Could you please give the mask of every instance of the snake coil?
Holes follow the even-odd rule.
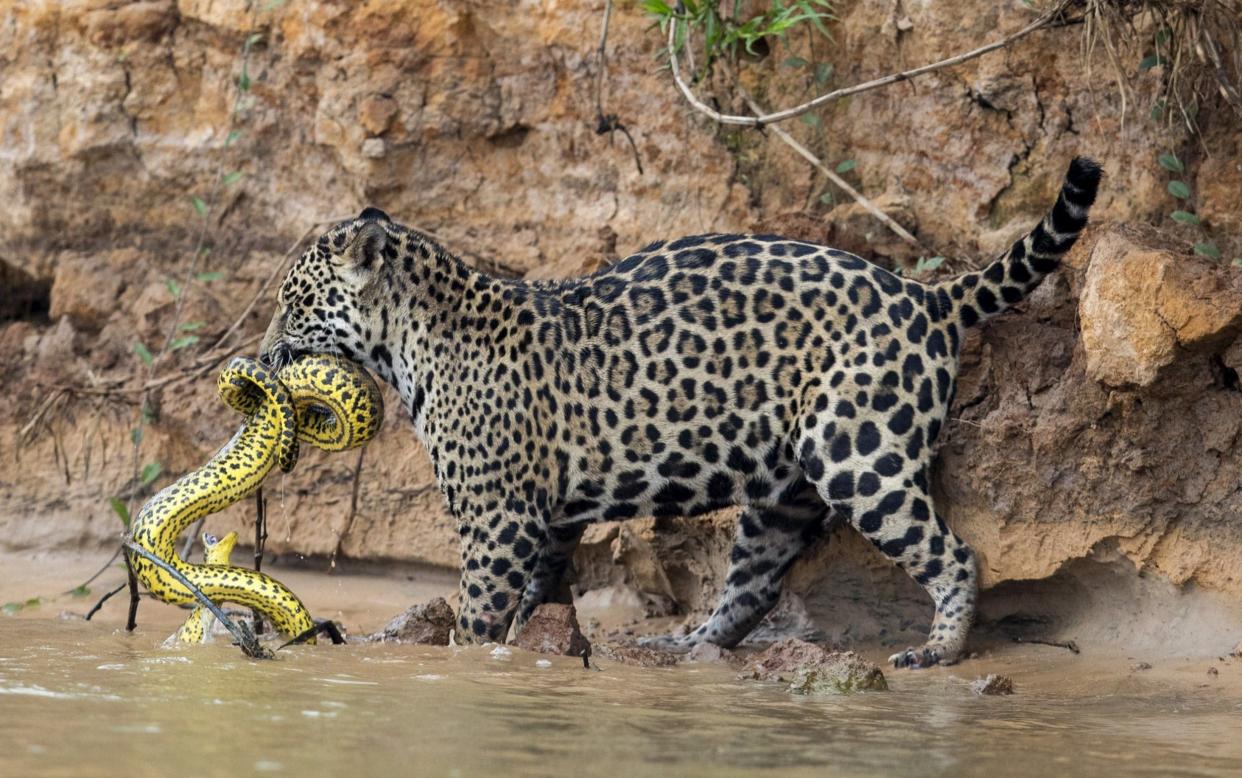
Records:
[[[376,435],[383,418],[382,394],[371,376],[352,362],[330,355],[303,356],[276,373],[250,358],[236,357],[219,373],[218,390],[222,400],[247,418],[235,434],[207,463],[161,490],[142,507],[130,530],[130,541],[172,566],[214,602],[232,602],[262,612],[279,632],[294,637],[315,626],[309,612],[293,592],[267,574],[226,564],[231,543],[223,551],[224,565],[215,554],[202,566],[180,559],[175,548],[177,537],[199,518],[215,513],[254,493],[275,466],[287,473],[297,463],[300,442],[328,451],[341,451],[363,445]],[[196,602],[193,593],[167,572],[135,553],[127,552],[132,569],[145,587],[161,601],[182,605]],[[198,635],[190,624],[189,638]]]

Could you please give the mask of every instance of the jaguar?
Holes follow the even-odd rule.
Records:
[[[1022,301],[1059,263],[1084,228],[1102,176],[1097,163],[1080,157],[1072,161],[1053,207],[1031,231],[981,269],[929,284],[901,276],[848,253],[799,240],[760,234],[706,234],[656,242],[594,274],[551,283],[496,278],[467,265],[426,234],[399,224],[374,206],[328,230],[296,260],[279,289],[277,307],[260,348],[262,361],[277,369],[304,354],[333,354],[358,362],[394,387],[433,463],[434,475],[458,529],[461,553],[458,641],[501,641],[558,591],[586,525],[643,516],[688,517],[740,505],[723,593],[707,620],[689,633],[648,639],[649,646],[683,651],[705,641],[729,648],[743,639],[774,605],[789,566],[836,521],[848,523],[925,589],[936,609],[926,642],[890,657],[897,667],[921,667],[958,660],[974,615],[978,588],[975,552],[948,527],[934,505],[929,476],[935,444],[952,401],[964,333]]]

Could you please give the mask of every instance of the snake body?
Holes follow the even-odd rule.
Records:
[[[215,513],[254,493],[274,467],[287,472],[297,463],[300,441],[328,451],[340,451],[366,444],[377,432],[383,417],[382,397],[373,379],[359,366],[328,354],[301,357],[276,373],[250,358],[236,357],[219,373],[218,390],[222,400],[247,418],[232,438],[204,465],[164,488],[145,504],[131,526],[131,541],[172,566],[214,602],[232,602],[262,612],[279,632],[296,637],[315,625],[308,611],[291,590],[265,573],[225,564],[192,564],[178,557],[175,546],[178,536],[199,518]],[[196,603],[193,593],[171,575],[135,553],[127,552],[134,572],[145,587],[159,599],[172,604]]]
[[[206,607],[198,605],[173,637],[172,642],[197,643],[207,642],[215,618]],[[219,539],[210,533],[203,533],[204,561],[205,565],[229,566],[231,553],[238,539],[237,532],[230,532]]]

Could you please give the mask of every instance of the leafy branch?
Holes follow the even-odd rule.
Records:
[[[975,49],[917,68],[892,74],[856,85],[835,90],[821,95],[794,107],[766,114],[747,116],[721,113],[704,102],[693,92],[683,78],[679,60],[679,40],[684,42],[686,25],[684,15],[669,17],[666,48],[672,74],[677,87],[692,107],[717,122],[723,124],[759,127],[791,119],[844,97],[875,89],[959,64],[1008,46],[1026,36],[1047,26],[1059,17],[1072,0],[1061,0],[1054,8],[1018,31],[998,40]]]

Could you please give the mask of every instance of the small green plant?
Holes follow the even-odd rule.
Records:
[[[7,602],[0,606],[0,610],[7,615],[13,615],[25,609],[30,609],[39,607],[42,603],[40,597],[31,597],[24,601],[13,601]]]
[[[158,461],[154,461],[146,464],[143,468],[140,475],[140,479],[143,486],[148,486],[158,478],[162,471],[162,464]]]
[[[1169,215],[1170,219],[1180,224],[1195,227],[1201,227],[1201,220],[1187,202],[1185,207],[1174,210]],[[1185,172],[1185,166],[1175,154],[1162,152],[1157,158],[1158,164],[1165,170],[1174,175],[1179,175]],[[1192,194],[1190,186],[1178,177],[1167,181],[1167,192],[1177,200],[1188,201]],[[1196,255],[1220,261],[1222,255],[1217,246],[1209,240],[1194,242],[1193,250]]]
[[[131,521],[131,517],[125,502],[117,497],[110,497],[109,502],[112,509],[116,514],[126,529],[130,527]]]
[[[938,256],[926,257],[920,256],[916,261],[914,267],[909,269],[909,276],[914,277],[923,276],[937,269],[942,266],[945,260],[944,256]],[[894,272],[898,275],[905,275],[907,270],[899,265]]]
[[[832,2],[826,0],[771,0],[771,5],[764,11],[744,18],[742,0],[721,3],[705,0],[687,0],[671,5],[665,0],[644,0],[641,7],[654,18],[663,31],[675,20],[686,23],[676,32],[675,47],[679,53],[686,43],[687,28],[701,43],[698,77],[706,76],[717,59],[736,59],[741,52],[758,57],[768,38],[778,39],[801,24],[809,24],[826,37],[830,36],[825,23],[836,19]],[[792,57],[785,62],[799,61],[798,68],[809,64],[804,60]],[[825,70],[824,81],[831,71]]]

